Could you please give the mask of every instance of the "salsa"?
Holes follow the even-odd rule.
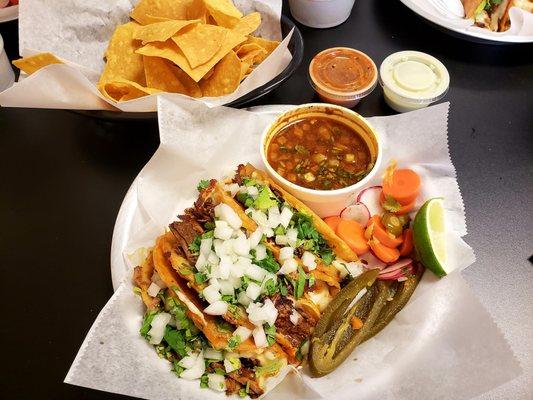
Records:
[[[343,123],[326,117],[314,117],[297,120],[279,130],[272,138],[266,151],[268,163],[284,178],[297,185],[316,190],[332,190],[348,187],[363,179],[373,167],[370,151],[364,140],[353,130]]]

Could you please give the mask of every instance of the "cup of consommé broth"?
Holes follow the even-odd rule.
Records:
[[[379,167],[382,157],[382,149],[378,135],[365,118],[358,114],[341,106],[317,103],[299,105],[282,114],[265,129],[262,135],[260,151],[262,159],[268,172],[277,183],[306,204],[322,217],[339,214],[343,208],[354,202],[357,193],[372,179]]]

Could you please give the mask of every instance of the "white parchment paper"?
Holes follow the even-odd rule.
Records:
[[[266,397],[272,398],[341,399],[469,399],[512,379],[521,373],[520,366],[497,326],[469,289],[459,271],[473,263],[475,259],[472,249],[461,239],[466,233],[464,209],[447,143],[447,122],[449,103],[444,103],[427,109],[390,117],[369,118],[370,122],[384,138],[384,160],[395,157],[402,166],[413,168],[422,176],[423,186],[422,198],[444,195],[448,228],[448,253],[457,270],[441,280],[427,271],[409,303],[384,331],[355,350],[351,358],[330,375],[319,379],[312,379],[304,370],[291,374]],[[190,383],[177,378],[170,372],[170,364],[160,359],[138,333],[143,311],[141,300],[132,294],[131,267],[138,262],[132,254],[139,246],[150,246],[170,221],[196,198],[196,184],[200,178],[222,178],[239,163],[249,161],[261,167],[258,149],[261,131],[276,115],[271,113],[263,114],[221,107],[212,109],[199,102],[192,108],[180,99],[161,96],[159,100],[159,122],[161,145],[133,185],[134,208],[126,226],[121,228],[127,237],[120,249],[124,257],[123,282],[98,317],[82,346],[65,380],[68,383],[151,399],[198,399],[224,396],[198,388],[198,382]]]
[[[23,74],[17,83],[0,94],[0,105],[6,107],[21,107],[96,110],[119,110],[131,112],[151,112],[157,110],[157,95],[146,96],[142,98],[119,103],[107,99],[97,90],[96,85],[105,64],[103,57],[109,41],[116,27],[130,20],[129,14],[138,0],[32,0],[21,2],[19,21],[19,47],[21,56],[28,56],[42,52],[51,52],[64,61],[66,65],[52,65],[45,67],[28,77]],[[229,103],[233,101],[268,82],[284,70],[293,57],[287,47],[292,35],[291,31],[270,56],[264,61],[245,79],[234,93],[225,96],[195,99],[179,94],[170,95],[194,102],[202,102],[212,107]],[[280,21],[282,0],[234,0],[235,5],[245,14],[257,11],[261,13],[262,23],[254,34],[273,40],[282,40]]]

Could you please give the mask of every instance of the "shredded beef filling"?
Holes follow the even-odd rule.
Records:
[[[296,325],[291,322],[290,317],[294,309],[294,305],[291,299],[280,295],[281,294],[276,294],[270,297],[279,313],[275,323],[276,330],[284,336],[291,344],[295,348],[299,348],[302,342],[310,336],[312,329],[314,325],[314,321],[303,312],[299,312],[302,317]]]

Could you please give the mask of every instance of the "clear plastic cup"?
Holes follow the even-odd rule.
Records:
[[[360,100],[368,95],[373,91],[377,84],[378,78],[378,71],[376,66],[372,59],[364,53],[354,49],[343,47],[335,47],[323,51],[317,54],[310,63],[308,73],[309,82],[322,101],[343,106],[349,108],[354,107]],[[336,68],[343,68],[355,66],[357,67],[357,60],[361,60],[364,65],[364,70],[353,72],[348,75],[345,82],[341,85],[334,86],[323,79],[316,72],[316,64],[323,56],[328,56],[327,63],[333,63],[337,57],[346,57],[347,60]],[[364,84],[360,85],[357,82],[362,75],[358,72],[365,73],[365,79]],[[350,59],[356,63],[351,66]],[[335,68],[335,64],[327,67]]]

